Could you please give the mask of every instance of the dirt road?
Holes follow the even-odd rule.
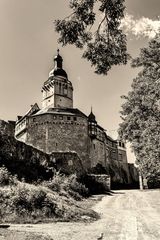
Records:
[[[112,196],[104,196],[102,200],[94,207],[94,210],[101,214],[101,219],[95,222],[91,223],[61,223],[30,225],[12,225],[11,230],[25,231],[40,234],[42,233],[49,236],[54,240],[96,240],[102,232],[104,234],[103,239],[108,240],[160,240],[160,190],[150,190],[146,191],[132,190],[128,190],[126,191],[115,191]]]

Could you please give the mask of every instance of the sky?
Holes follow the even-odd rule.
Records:
[[[55,33],[53,21],[58,18],[62,19],[70,13],[68,6],[68,1],[64,0],[0,0],[0,119],[7,120],[16,120],[17,115],[24,115],[30,107],[30,105],[37,102],[41,108],[41,89],[43,82],[47,80],[49,71],[53,68],[53,58],[56,53],[57,48],[60,48],[60,53],[64,60],[64,67],[74,88],[74,107],[78,108],[89,116],[91,105],[98,122],[111,136],[115,136],[115,134],[121,121],[120,114],[122,101],[120,96],[126,95],[131,88],[131,84],[138,71],[137,69],[131,69],[130,64],[114,67],[107,76],[100,76],[95,74],[93,69],[87,61],[81,58],[82,52],[71,45],[64,48],[57,44],[58,35]],[[127,35],[128,52],[134,57],[138,56],[141,47],[146,46],[149,40],[153,37],[160,26],[159,14],[160,4],[160,0],[126,0],[126,17],[122,23]],[[134,162],[134,155],[128,149],[128,158],[130,162]]]

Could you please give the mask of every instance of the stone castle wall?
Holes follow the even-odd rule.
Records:
[[[71,99],[68,97],[60,95],[55,95],[54,98],[54,106],[56,107],[60,107],[67,106],[68,108],[72,108],[73,106],[73,104],[72,99]]]
[[[72,116],[48,114],[43,114],[38,116],[29,117],[28,121],[27,132],[27,139],[26,143],[35,147],[47,153],[51,153],[56,151],[58,152],[75,151],[79,157],[82,161],[84,167],[89,169],[90,164],[88,160],[89,159],[88,148],[88,123],[87,118],[79,116]]]
[[[85,173],[85,170],[82,164],[81,160],[77,154],[76,152],[53,152],[50,154],[50,158],[48,162],[43,163],[45,167],[54,168],[58,171],[59,171],[68,175],[69,174],[77,173],[75,174],[78,176],[79,176]]]
[[[0,121],[0,167],[4,165],[13,175],[17,174],[19,178],[24,178],[28,181],[31,181],[41,179],[48,179],[53,176],[54,169],[60,171],[67,174],[71,174],[75,173],[79,175],[83,174],[85,171],[83,167],[80,159],[75,152],[56,152],[49,154],[43,152],[31,146],[29,146],[22,142],[17,141],[12,135],[12,133],[6,128],[4,128],[4,125],[7,125],[7,127],[11,127],[9,123],[4,122]],[[1,127],[3,123],[3,128]]]
[[[91,168],[93,168],[97,166],[97,164],[101,164],[105,169],[106,165],[106,153],[105,146],[104,142],[101,141],[97,139],[92,139],[94,140],[90,140],[90,149],[89,147],[90,154],[89,156],[91,164]]]
[[[123,163],[127,163],[127,158],[126,149],[120,148],[118,146],[118,157],[119,161]]]

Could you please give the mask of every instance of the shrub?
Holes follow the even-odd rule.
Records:
[[[43,187],[38,186],[34,187],[30,187],[28,184],[24,183],[20,183],[18,186],[13,189],[12,188],[12,193],[11,204],[13,208],[14,209],[15,209],[18,215],[26,216],[29,215],[33,218],[36,218],[37,216],[46,217],[50,217],[55,215],[57,205],[52,197],[47,194],[47,189],[46,191],[41,188]]]
[[[0,186],[3,186],[12,184],[12,185],[17,183],[18,181],[16,176],[12,176],[8,170],[3,166],[1,167],[0,168]]]
[[[87,197],[89,196],[89,192],[87,188],[83,184],[79,182],[76,175],[66,176],[57,172],[56,172],[53,178],[49,181],[47,181],[43,182],[43,185],[49,188],[53,191],[59,192],[63,190],[64,190],[71,196],[75,199],[77,200],[81,200],[82,197]]]
[[[11,204],[16,210],[17,211],[20,213],[23,213],[24,209],[25,210],[31,211],[31,202],[29,200],[29,189],[27,188],[25,183],[21,184],[20,182],[17,187],[12,189],[11,192],[12,197],[11,200]]]
[[[46,186],[35,185],[19,182],[17,180],[17,184],[6,187],[0,187],[0,219],[2,219],[2,222],[11,222],[24,223],[42,221],[47,221],[50,219],[62,219],[66,221],[73,219],[81,219],[81,215],[89,215],[91,210],[87,210],[79,205],[75,200],[82,200],[82,193],[85,197],[88,191],[82,184],[77,181],[77,176],[73,175],[69,177],[56,173],[56,177],[50,181],[41,183]],[[56,192],[55,189],[57,190],[60,192]],[[45,187],[49,185],[49,188]],[[54,191],[50,190],[53,189]]]
[[[62,186],[64,182],[66,177],[62,174],[58,173],[60,172],[55,172],[53,178],[48,181],[45,181],[41,184],[46,187],[47,187],[53,191],[60,192],[62,188]]]
[[[75,192],[79,194],[80,196],[84,197],[88,197],[89,195],[88,187],[87,189],[86,186],[79,182],[76,175],[72,175],[68,178],[69,184],[69,189],[70,189]]]

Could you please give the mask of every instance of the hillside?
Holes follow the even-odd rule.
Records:
[[[92,220],[97,219],[98,215],[87,207],[87,202],[90,200],[83,200],[89,196],[88,190],[85,186],[78,182],[76,176],[74,175],[67,177],[58,173],[49,181],[44,181],[40,183],[29,184],[24,182],[19,181],[16,176],[12,176],[5,167],[0,167],[0,223],[8,222],[21,223],[32,223],[54,221],[62,221],[82,220],[85,215],[85,219]]]
[[[52,162],[52,169],[49,164],[52,160],[52,156],[44,153],[34,148],[16,140],[13,136],[14,125],[1,120],[0,123],[0,216],[1,222],[22,222],[53,221],[61,220],[65,221],[76,220],[81,220],[81,216],[86,216],[87,219],[96,219],[97,215],[94,211],[87,209],[86,204],[83,204],[84,198],[88,197],[89,195],[88,189],[83,185],[77,181],[76,175],[65,176],[56,171],[56,165],[55,168]],[[74,157],[74,152],[71,157]],[[79,166],[77,162],[76,166]]]

